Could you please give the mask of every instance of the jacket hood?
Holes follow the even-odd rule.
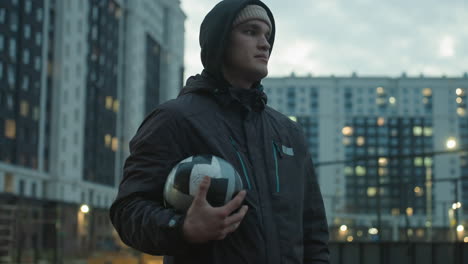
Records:
[[[269,43],[271,46],[270,51],[270,55],[273,47],[275,35],[275,23],[274,18],[269,8],[264,3],[259,0],[223,0],[216,5],[205,17],[201,25],[199,39],[201,50],[201,60],[205,70],[215,79],[219,81],[225,82],[222,72],[222,66],[225,48],[227,45],[228,38],[231,31],[233,22],[241,10],[248,5],[259,5],[265,9],[270,19],[272,25]]]

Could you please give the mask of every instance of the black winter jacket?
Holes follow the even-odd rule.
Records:
[[[202,24],[201,36],[202,58],[205,68],[202,74],[190,78],[178,98],[162,104],[146,117],[130,144],[130,155],[126,161],[118,195],[110,210],[110,218],[122,240],[130,246],[146,253],[165,256],[165,263],[183,264],[188,263],[250,263],[254,264],[297,263],[328,263],[328,232],[323,202],[304,135],[298,124],[266,105],[267,99],[260,84],[249,90],[235,89],[228,84],[214,65],[220,65],[220,58],[214,53],[203,52],[207,32],[215,26],[216,19],[227,19],[231,22],[239,10],[249,3],[259,4],[266,8],[274,24],[272,14],[261,1],[245,0],[225,0],[215,7]],[[184,240],[182,232],[183,216],[164,206],[163,191],[166,178],[173,166],[185,158],[197,154],[211,154],[221,157],[231,163],[241,175],[247,194],[245,202],[250,208],[237,230],[220,241],[213,241],[203,244],[191,244]],[[219,52],[223,50],[224,41],[218,41],[220,46],[209,46]],[[226,13],[226,7],[230,8],[229,15],[219,13]]]

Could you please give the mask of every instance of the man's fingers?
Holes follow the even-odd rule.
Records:
[[[242,190],[230,201],[225,205],[222,207],[227,210],[229,216],[232,212],[236,210],[241,206],[244,199],[246,195],[246,191],[244,190]]]
[[[226,218],[225,222],[225,226],[228,228],[233,227],[231,226],[235,225],[237,229],[237,227],[243,219],[248,210],[248,206],[246,205],[244,205],[238,212]]]
[[[202,180],[199,185],[199,189],[197,194],[194,199],[194,202],[200,203],[201,202],[205,202],[206,200],[207,193],[209,188],[211,179],[207,176],[204,176]]]

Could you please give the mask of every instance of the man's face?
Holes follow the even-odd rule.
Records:
[[[230,34],[229,40],[224,59],[224,72],[230,76],[254,82],[258,81],[268,75],[268,65],[270,45],[268,41],[270,34],[270,29],[267,23],[260,20],[251,20],[234,27]]]

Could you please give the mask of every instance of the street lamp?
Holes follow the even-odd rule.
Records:
[[[81,204],[80,211],[85,214],[89,213],[90,210],[88,205],[87,204],[83,204],[82,206]]]
[[[457,142],[455,138],[453,137],[449,137],[446,142],[446,147],[450,150],[452,150],[456,148],[457,144]]]

